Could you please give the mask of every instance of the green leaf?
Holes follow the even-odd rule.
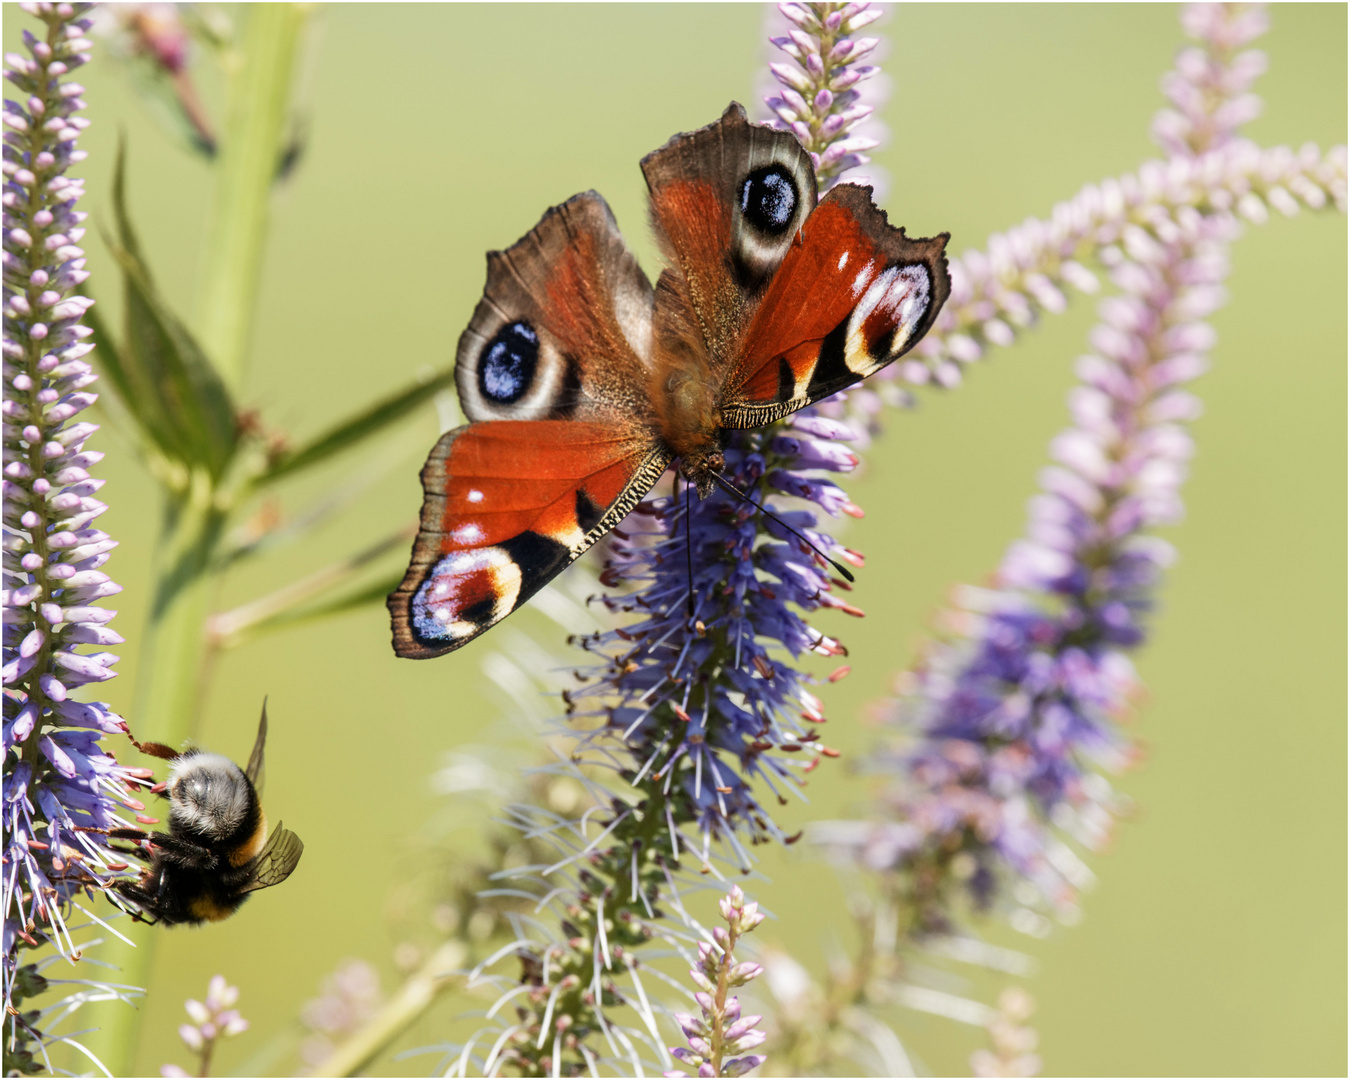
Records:
[[[125,149],[119,146],[113,185],[113,202],[119,237],[106,239],[111,252],[122,268],[126,297],[122,348],[110,348],[108,369],[114,385],[150,439],[169,458],[206,469],[217,480],[229,464],[238,442],[236,411],[226,387],[188,330],[161,300],[150,277],[125,202]],[[94,327],[104,343],[112,343],[105,324]]]
[[[144,436],[156,446],[162,449],[168,437],[165,431],[165,423],[157,396],[142,392],[133,383],[133,373],[128,370],[115,339],[95,306],[87,310],[84,319],[93,333],[92,341],[96,348],[94,359],[103,374],[111,383],[116,395]]]
[[[454,369],[447,369],[424,382],[378,402],[335,426],[303,446],[285,453],[254,482],[260,486],[322,461],[362,441],[398,420],[452,384],[454,380]]]

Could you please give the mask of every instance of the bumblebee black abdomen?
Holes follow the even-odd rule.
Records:
[[[248,897],[249,893],[240,891],[239,886],[244,884],[244,875],[236,871],[224,874],[198,875],[201,879],[193,890],[185,890],[185,895],[191,896],[186,905],[194,922],[218,921],[231,916]],[[241,877],[239,881],[230,880],[236,876]]]

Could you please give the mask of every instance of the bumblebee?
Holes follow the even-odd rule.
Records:
[[[138,841],[148,853],[150,864],[136,879],[115,882],[112,888],[141,909],[137,919],[171,925],[223,920],[233,914],[252,892],[281,883],[294,871],[304,849],[300,838],[280,825],[270,836],[259,798],[268,722],[264,701],[257,737],[246,770],[224,756],[193,749],[181,753],[159,743],[136,743],[143,752],[171,761],[168,779],[162,788],[170,801],[168,832],[151,833],[129,828],[108,830],[108,837]]]

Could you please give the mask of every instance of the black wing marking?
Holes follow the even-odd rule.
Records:
[[[304,846],[299,837],[280,826],[269,838],[266,845],[253,864],[250,880],[240,890],[241,894],[276,885],[285,880],[294,870],[303,852]]]
[[[260,795],[263,787],[264,749],[268,729],[267,702],[265,697],[262,709],[257,737],[245,772],[248,779],[254,786],[255,792]]]

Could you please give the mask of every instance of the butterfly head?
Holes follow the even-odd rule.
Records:
[[[716,482],[714,478],[724,470],[726,464],[722,448],[719,446],[713,449],[694,453],[681,458],[679,469],[681,475],[694,485],[701,499],[706,498],[711,492]]]

